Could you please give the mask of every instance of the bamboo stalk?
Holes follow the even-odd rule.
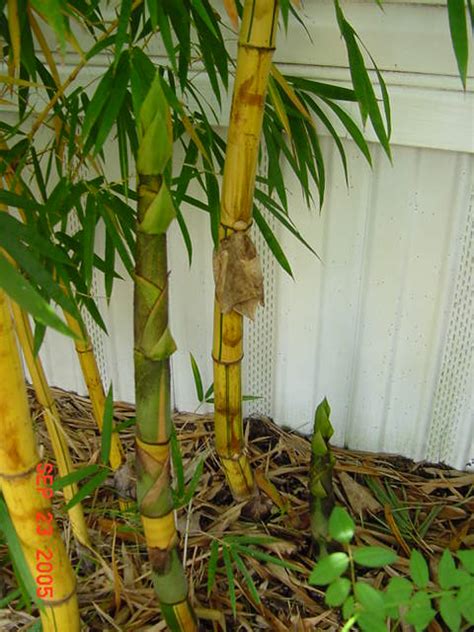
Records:
[[[311,462],[309,478],[311,532],[314,543],[318,546],[320,557],[327,554],[328,529],[330,515],[335,504],[332,477],[335,460],[329,442],[334,432],[330,419],[330,407],[326,398],[318,405],[315,413],[314,426],[311,447]]]
[[[56,524],[51,513],[51,503],[48,497],[40,492],[37,467],[41,464],[36,447],[19,354],[14,337],[11,319],[5,294],[0,290],[0,437],[0,476],[2,493],[20,541],[25,558],[33,576],[37,578],[40,572],[39,560],[50,558],[51,570],[41,576],[49,580],[47,584],[38,582],[45,608],[40,613],[44,632],[62,631],[79,632],[80,625],[75,578]]]
[[[61,423],[58,411],[45,374],[42,363],[39,357],[34,355],[33,335],[28,315],[12,300],[11,307],[15,323],[15,328],[36,395],[37,399],[44,411],[44,419],[49,436],[51,440],[59,474],[62,477],[74,471],[74,467]],[[87,547],[91,546],[89,535],[81,503],[76,503],[68,512],[73,532],[77,540],[83,545]],[[76,483],[64,487],[64,498],[67,503],[79,492]]]
[[[228,134],[221,200],[221,223],[219,237],[221,241],[229,237],[232,233],[249,230],[252,219],[253,199],[265,99],[276,36],[278,0],[246,0],[241,24],[233,99]],[[234,311],[224,315],[216,298],[214,314],[213,357],[214,363],[215,419],[216,449],[226,474],[229,486],[236,500],[249,500],[257,489],[245,449],[242,422],[241,366],[243,352],[243,317]]]
[[[151,564],[153,581],[163,615],[170,630],[178,632],[197,632],[197,620],[188,599],[187,583],[177,547],[179,538],[176,530],[170,482],[170,435],[172,425],[170,395],[170,357],[176,347],[168,327],[168,276],[166,231],[175,214],[165,172],[169,173],[173,142],[170,112],[157,75],[140,111],[139,130],[139,146],[137,160],[138,188],[137,238],[134,295],[134,349],[137,435],[136,439],[137,497]]]

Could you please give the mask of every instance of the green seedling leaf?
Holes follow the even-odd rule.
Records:
[[[183,506],[188,504],[194,496],[195,492],[200,481],[202,477],[203,470],[204,464],[204,459],[201,458],[198,463],[195,470],[193,475],[186,489],[182,502]]]
[[[458,606],[462,614],[469,624],[474,625],[474,600],[472,597],[474,590],[474,585],[466,585],[461,587],[457,595],[456,600]]]
[[[457,632],[460,630],[461,622],[461,609],[455,597],[451,594],[445,594],[441,596],[439,603],[439,609],[441,616],[451,632]]]
[[[359,628],[364,632],[387,632],[387,624],[383,616],[379,613],[369,612],[371,613],[363,612],[357,617],[357,623]]]
[[[373,612],[379,612],[383,611],[384,605],[383,597],[381,592],[377,590],[372,586],[365,582],[357,581],[354,588],[355,598],[365,610]]]
[[[385,604],[387,608],[396,608],[398,614],[398,606],[403,605],[408,603],[413,592],[413,584],[407,579],[403,577],[392,577],[389,582],[385,595]]]
[[[474,550],[457,550],[456,555],[460,560],[462,564],[468,572],[474,575]]]
[[[351,618],[355,611],[355,602],[354,598],[351,594],[345,601],[343,605],[342,612],[343,616],[345,620],[349,620]],[[348,630],[351,627],[349,626]]]
[[[410,574],[415,584],[420,588],[424,588],[427,586],[429,579],[429,569],[427,564],[424,558],[420,552],[415,549],[411,552],[410,563]]]
[[[343,574],[347,570],[349,563],[349,558],[346,553],[338,552],[329,555],[318,562],[311,573],[308,582],[313,585],[328,585]]]
[[[353,557],[355,562],[363,566],[373,568],[382,567],[386,565],[392,564],[397,560],[397,556],[394,551],[382,547],[372,546],[367,547],[353,548]]]
[[[441,588],[445,590],[457,585],[457,569],[455,565],[454,559],[451,553],[448,549],[445,549],[439,562],[438,567],[438,578]]]
[[[105,401],[103,419],[103,426],[101,432],[101,445],[100,460],[105,466],[109,460],[113,427],[113,389],[111,384]]]
[[[342,605],[346,600],[351,590],[351,583],[349,579],[345,578],[336,578],[328,587],[326,591],[325,597],[325,601],[328,606],[333,607],[338,607]]]
[[[331,514],[329,522],[329,533],[332,538],[340,543],[347,544],[352,540],[355,532],[355,524],[354,522],[346,510],[341,507],[335,507]]]
[[[431,606],[431,601],[428,595],[423,590],[415,594],[411,600],[407,614],[403,617],[407,624],[408,623],[413,625],[419,629],[424,630],[436,615],[436,611]]]

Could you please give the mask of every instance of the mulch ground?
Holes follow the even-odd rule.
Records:
[[[204,460],[203,473],[193,500],[178,512],[178,526],[192,601],[201,616],[203,630],[303,632],[312,630],[337,631],[342,627],[338,614],[325,606],[322,592],[306,583],[315,562],[309,534],[308,494],[307,487],[310,445],[307,438],[280,428],[268,418],[256,417],[245,420],[252,464],[276,487],[286,504],[282,509],[274,505],[266,519],[256,523],[245,517],[244,505],[232,502],[213,449],[212,416],[177,412],[175,422],[182,452],[186,480],[190,480],[200,458]],[[368,570],[363,576],[379,588],[392,575],[407,575],[410,548],[417,547],[429,560],[434,571],[442,549],[472,548],[474,544],[474,474],[456,471],[442,465],[418,463],[396,456],[360,452],[334,448],[337,459],[334,479],[336,500],[351,512],[357,523],[356,544],[385,545],[397,550],[400,559],[386,571]],[[154,595],[136,508],[125,514],[118,509],[118,494],[133,493],[134,483],[133,469],[130,464],[115,478],[111,476],[99,490],[83,502],[94,548],[93,553],[77,548],[61,504],[61,492],[55,495],[57,515],[64,528],[66,542],[78,576],[78,594],[85,631],[95,632],[113,630],[158,632],[165,629]],[[92,420],[89,400],[55,388],[54,392],[74,460],[79,467],[99,461],[100,439]],[[215,583],[208,596],[208,566],[212,541],[228,548],[243,537],[273,536],[277,541],[249,547],[257,551],[256,556],[240,553],[260,597],[259,603],[241,571],[234,566],[236,614],[233,618],[228,578],[220,554]],[[29,629],[34,615],[9,609],[0,610],[0,631],[5,632]],[[39,440],[46,458],[51,458],[51,447],[41,419],[41,409],[30,392],[30,400]],[[0,599],[16,585],[10,566],[5,563],[6,551],[0,547]],[[119,423],[134,417],[133,406],[118,401],[115,406],[115,422]],[[133,462],[134,426],[120,432],[129,462]],[[288,569],[268,561],[267,555],[292,563],[296,568]],[[429,629],[434,632],[445,629],[436,620]]]

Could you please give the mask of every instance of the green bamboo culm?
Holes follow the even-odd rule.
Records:
[[[333,471],[335,460],[329,442],[334,432],[330,419],[330,405],[325,397],[317,408],[315,413],[313,434],[311,445],[311,460],[309,481],[311,532],[313,540],[319,551],[319,556],[324,556],[327,552],[328,526],[330,515],[335,505],[333,487]]]
[[[138,204],[136,258],[134,297],[134,350],[137,434],[136,439],[137,497],[151,564],[153,581],[164,619],[172,632],[197,632],[197,621],[188,599],[187,583],[177,547],[179,538],[176,530],[170,482],[170,439],[172,424],[170,394],[170,356],[177,349],[168,327],[168,279],[166,231],[176,214],[168,185],[170,175],[173,140],[170,111],[161,85],[162,80],[158,73],[141,107],[138,124],[139,145],[137,159],[138,185]]]

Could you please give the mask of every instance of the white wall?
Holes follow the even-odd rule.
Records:
[[[326,395],[332,405],[336,444],[355,448],[396,452],[418,459],[444,460],[461,468],[474,453],[473,424],[474,365],[472,156],[474,145],[472,78],[466,94],[462,93],[448,34],[446,8],[432,3],[386,3],[383,13],[371,2],[349,2],[343,7],[378,62],[389,86],[393,111],[393,167],[377,146],[373,145],[374,165],[372,172],[349,140],[344,141],[349,157],[351,181],[347,190],[339,160],[331,139],[324,139],[323,148],[329,167],[327,200],[322,213],[306,211],[296,184],[289,179],[293,219],[320,255],[322,263],[300,248],[293,238],[278,231],[296,277],[294,281],[278,268],[261,244],[267,287],[267,305],[254,324],[248,324],[246,393],[263,395],[263,399],[249,408],[270,414],[276,421],[308,432],[316,404]],[[176,225],[170,234],[171,312],[174,334],[180,348],[173,358],[175,403],[178,408],[189,410],[197,406],[188,356],[192,351],[201,367],[207,387],[212,379],[210,358],[213,288],[208,218],[198,211],[186,212],[195,245],[194,263],[191,269]],[[309,42],[296,24],[280,42],[276,57],[285,71],[344,84],[348,77],[345,51],[336,30],[331,2],[306,2],[306,22],[314,43]],[[116,397],[133,400],[131,282],[118,282],[107,317],[111,336],[106,340],[94,333],[104,376],[113,380]],[[50,333],[43,354],[52,383],[83,391],[82,382],[68,341]]]

